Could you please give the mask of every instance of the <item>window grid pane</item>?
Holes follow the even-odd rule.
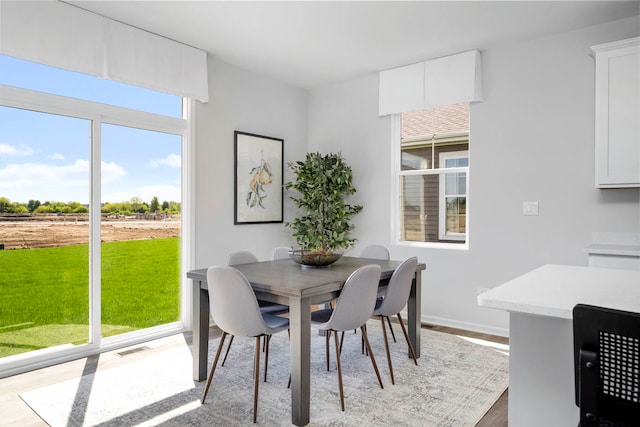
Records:
[[[458,104],[402,114],[400,123],[401,141],[401,159],[399,179],[399,241],[465,243],[467,238],[466,231],[467,213],[466,209],[468,169],[469,165],[469,104]]]

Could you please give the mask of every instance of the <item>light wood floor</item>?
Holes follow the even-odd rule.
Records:
[[[191,345],[191,337],[189,333],[181,335],[176,335],[127,348],[42,369],[6,378],[0,380],[0,426],[43,427],[48,426],[20,399],[19,394],[31,390],[75,378],[87,373],[109,369],[120,365],[137,361],[149,356],[150,352],[159,352],[186,344]],[[475,427],[507,427],[507,408],[508,394],[506,390],[498,401]],[[427,325],[422,327],[442,332],[451,333],[501,343],[508,344],[507,338],[493,336],[444,327]],[[213,327],[210,333],[211,338],[218,337],[219,331]],[[144,351],[134,351],[144,347]]]

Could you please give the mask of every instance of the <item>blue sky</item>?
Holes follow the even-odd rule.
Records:
[[[89,203],[90,122],[86,120],[0,106],[0,197],[5,197],[14,202],[26,202],[30,200]],[[147,202],[156,195],[160,201],[180,201],[180,186],[181,138],[177,136],[112,125],[104,125],[102,129],[102,202],[124,202],[135,196]],[[13,86],[116,105],[177,117],[181,117],[181,98],[73,72],[69,72],[0,55],[0,85]]]

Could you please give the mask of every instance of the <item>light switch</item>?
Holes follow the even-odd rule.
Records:
[[[528,216],[537,216],[539,212],[539,205],[538,201],[527,201],[523,202],[523,215]]]

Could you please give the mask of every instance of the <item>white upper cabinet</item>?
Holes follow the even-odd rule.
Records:
[[[595,57],[595,158],[596,188],[640,187],[640,37],[591,47]]]

